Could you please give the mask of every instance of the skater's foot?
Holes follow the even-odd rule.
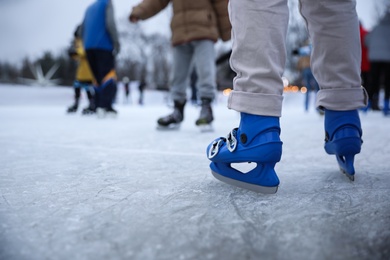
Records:
[[[282,143],[279,136],[280,135],[279,118],[275,117],[251,115],[245,113],[241,113],[241,119],[239,128],[233,129],[226,138],[221,137],[213,141],[207,148],[207,156],[212,161],[210,165],[213,176],[226,183],[257,192],[264,193],[276,193],[279,184],[279,180],[274,169],[275,164],[280,161],[282,150]],[[240,171],[237,167],[233,167],[233,164],[247,164],[251,163],[256,166],[247,172]]]
[[[164,117],[159,118],[157,122],[157,129],[164,130],[172,130],[179,129],[181,123],[184,119],[184,115],[183,117],[185,103],[181,103],[176,101],[174,103],[174,111],[170,114]]]
[[[87,107],[82,110],[82,114],[84,115],[88,115],[95,114],[96,110],[94,107],[89,106]]]
[[[354,165],[354,156],[360,152],[362,143],[362,132],[359,115],[357,110],[343,111],[334,111],[325,109],[325,143],[324,148],[327,153],[335,155],[341,171],[343,173],[351,180],[353,181],[355,172]]]
[[[118,113],[116,110],[111,107],[107,107],[109,108],[97,108],[96,112],[98,117],[99,118],[103,118],[107,117],[112,118],[116,118]]]
[[[211,99],[203,98],[201,100],[201,109],[199,118],[196,120],[195,124],[200,128],[201,132],[209,132],[213,130],[211,124],[214,119],[211,106]]]
[[[78,106],[78,104],[75,104],[73,105],[69,107],[68,106],[67,113],[73,113],[77,112]]]
[[[163,130],[172,130],[179,129],[182,121],[183,121],[183,117],[181,113],[179,111],[175,110],[174,109],[173,113],[166,116],[158,119],[157,124],[158,122],[158,129]]]

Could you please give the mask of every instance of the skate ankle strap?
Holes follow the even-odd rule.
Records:
[[[237,147],[237,140],[236,136],[237,134],[238,128],[233,128],[230,133],[226,136],[227,147],[230,152],[233,152]]]
[[[214,140],[214,141],[211,146],[208,153],[208,158],[210,159],[214,157],[218,154],[220,147],[226,142],[226,138],[222,137],[221,137],[218,139]]]

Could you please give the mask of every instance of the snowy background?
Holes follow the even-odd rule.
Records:
[[[38,259],[263,259],[390,259],[390,119],[376,112],[361,114],[364,141],[362,153],[356,156],[356,177],[353,183],[338,171],[335,157],[324,154],[323,145],[323,118],[312,109],[307,114],[303,110],[303,94],[285,93],[281,138],[284,143],[282,160],[276,167],[281,184],[276,194],[264,195],[244,190],[221,183],[211,176],[205,152],[206,146],[218,136],[224,136],[238,124],[238,114],[226,108],[226,98],[220,94],[214,108],[215,116],[214,133],[200,133],[194,124],[200,109],[188,104],[185,111],[185,120],[180,131],[156,131],[156,118],[170,112],[164,93],[150,90],[145,92],[145,106],[136,105],[138,92],[133,88],[131,104],[125,104],[120,94],[116,106],[120,115],[115,119],[66,115],[65,110],[73,101],[72,88],[0,85],[0,260]]]

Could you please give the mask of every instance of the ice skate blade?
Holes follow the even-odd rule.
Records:
[[[110,112],[106,112],[106,117],[109,118],[117,118],[117,113]]]
[[[97,113],[97,117],[100,119],[109,118],[113,119],[117,118],[117,114],[113,113]],[[94,114],[84,114],[84,116],[87,116],[92,115]]]
[[[201,125],[198,125],[198,129],[199,128],[201,133],[214,132],[214,129],[211,124],[205,124]]]
[[[338,156],[336,155],[337,162],[338,162],[341,173],[345,174],[351,181],[354,181],[354,176],[355,172],[353,164],[354,162],[354,155],[342,156]]]
[[[91,116],[95,114],[95,112],[84,112],[83,111],[82,116],[87,116],[85,117]]]
[[[105,111],[104,109],[100,108],[98,108],[96,112],[97,116],[99,119],[108,118],[115,118],[117,117],[117,113],[109,111]]]
[[[350,174],[341,167],[340,166],[340,170],[342,174],[346,175],[349,179],[349,180],[354,181],[354,174],[352,175]]]
[[[217,179],[230,185],[249,190],[259,193],[266,194],[273,194],[277,192],[278,186],[273,187],[269,187],[256,185],[249,183],[247,183],[229,178],[221,175],[213,171],[211,171],[214,177]]]
[[[162,131],[173,131],[178,130],[180,129],[180,125],[182,124],[171,124],[167,126],[165,126],[157,125],[156,129]]]

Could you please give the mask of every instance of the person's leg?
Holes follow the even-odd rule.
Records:
[[[310,68],[304,68],[302,72],[303,78],[303,82],[307,89],[306,93],[305,94],[305,111],[307,111],[309,110],[310,96],[312,89],[311,82],[311,78],[310,76],[311,72]]]
[[[369,93],[368,89],[369,83],[369,71],[361,71],[361,75],[362,85],[367,91]]]
[[[98,97],[98,102],[96,105],[97,108],[102,108],[108,112],[116,113],[116,111],[112,109],[112,104],[115,98],[116,93],[117,89],[116,77],[115,66],[115,58],[111,52],[111,51],[98,50],[94,50],[94,65],[91,65],[91,70],[92,70],[98,85],[96,89],[96,93]]]
[[[360,72],[361,56],[361,50],[359,34],[359,25],[355,0],[337,1],[322,1],[300,0],[300,11],[306,21],[313,46],[311,60],[312,71],[320,86],[320,90],[317,95],[317,106],[325,110],[325,130],[326,134],[325,149],[328,154],[335,154],[341,169],[353,181],[355,171],[353,167],[354,155],[360,152],[362,131],[357,109],[363,107],[367,104],[367,95],[361,84]]]
[[[237,74],[233,81],[234,89],[231,93],[228,103],[228,107],[236,111],[259,115],[281,117],[283,86],[282,77],[284,70],[286,59],[286,55],[285,44],[289,14],[287,0],[275,0],[267,1],[263,0],[251,1],[242,1],[234,0],[229,2],[230,11],[229,13],[232,25],[232,38],[233,42],[230,63],[232,68]]]
[[[86,50],[86,54],[88,62],[89,65],[96,82],[97,85],[100,85],[103,76],[100,75],[99,70],[99,66],[97,56],[97,52],[96,50],[88,49],[90,50]]]
[[[175,46],[173,49],[173,75],[171,88],[170,90],[172,99],[175,101],[178,101],[182,103],[185,103],[187,99],[187,92],[186,92],[189,80],[189,72],[190,66],[194,51],[194,48],[189,44],[182,44],[184,45]]]
[[[92,82],[85,82],[85,86],[84,86],[87,96],[89,103],[87,107],[86,107],[82,110],[82,114],[85,115],[93,114],[96,112],[95,99],[95,89]]]
[[[285,41],[289,16],[287,0],[230,0],[229,5],[229,14],[232,25],[232,37],[233,43],[230,63],[232,68],[237,74],[233,82],[234,89],[229,96],[228,107],[241,113],[240,125],[229,134],[227,138],[222,137],[215,140],[207,148],[208,158],[212,161],[210,167],[214,176],[218,179],[237,186],[264,193],[276,193],[279,184],[279,180],[274,169],[275,164],[281,159],[282,143],[279,136],[280,132],[279,117],[281,116],[283,87],[282,76],[286,59]],[[250,162],[257,167],[246,173],[233,168],[231,163],[246,163]]]
[[[69,107],[68,106],[67,113],[75,113],[77,111],[81,94],[81,90],[80,83],[76,80],[75,80],[73,85],[74,93],[74,104]]]
[[[197,76],[198,95],[200,99],[205,98],[212,100],[214,99],[216,91],[216,75],[215,54],[214,43],[209,40],[202,40],[200,41],[196,41],[191,44],[194,46],[194,55],[193,55]]]
[[[198,93],[201,103],[201,109],[199,118],[196,121],[196,125],[201,126],[203,131],[212,130],[208,126],[214,119],[211,106],[211,102],[214,100],[216,91],[216,71],[215,56],[214,43],[209,40],[202,40],[200,41],[195,41],[191,44],[194,46],[194,62],[196,70],[198,74],[198,82],[197,80]]]
[[[390,113],[390,108],[389,104],[390,98],[390,63],[388,63],[390,62],[384,63],[384,103],[383,109],[384,115],[388,116]]]
[[[361,57],[361,48],[359,34],[359,24],[358,17],[356,13],[356,4],[355,0],[338,1],[325,1],[325,2],[306,0],[300,0],[300,7],[301,13],[306,20],[313,47],[311,58],[311,65],[312,71],[320,87],[320,90],[317,95],[317,106],[332,110],[340,111],[358,109],[356,108],[364,107],[367,101],[367,95],[364,89],[361,85],[360,71]]]
[[[381,62],[371,62],[370,69],[370,82],[368,90],[369,102],[369,107],[373,110],[379,110],[379,97],[380,83],[380,79],[382,67]]]
[[[180,125],[184,118],[184,108],[186,103],[187,97],[187,92],[186,92],[188,84],[190,66],[193,55],[193,47],[189,44],[182,44],[184,45],[175,46],[173,49],[173,73],[172,84],[170,90],[170,95],[173,100],[174,104],[174,109],[173,113],[163,117],[159,118],[157,122],[159,129],[177,129]]]

